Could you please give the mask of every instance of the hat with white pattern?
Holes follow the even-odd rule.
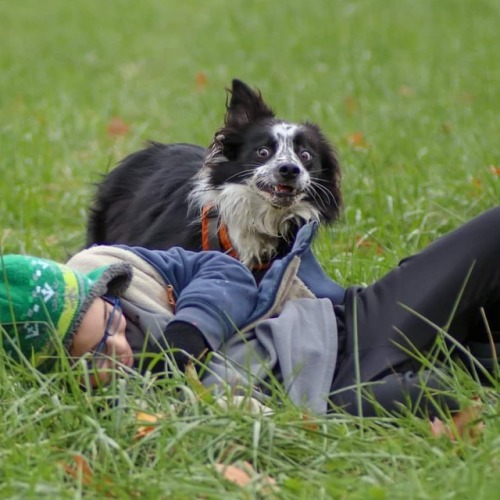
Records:
[[[132,271],[128,264],[114,264],[97,268],[85,274],[57,262],[35,257],[19,255],[0,256],[0,334],[3,351],[18,361],[24,358],[39,370],[45,372],[50,370],[53,366],[60,348],[68,349],[85,314],[95,299],[105,294],[120,295],[129,285]]]

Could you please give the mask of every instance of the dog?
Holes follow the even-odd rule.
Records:
[[[308,122],[296,124],[277,118],[260,93],[236,78],[228,92],[224,124],[215,134],[212,144],[207,148],[186,143],[168,144],[152,142],[144,149],[127,156],[98,183],[96,195],[89,214],[86,244],[124,244],[164,250],[175,245],[196,251],[213,249],[227,252],[256,272],[266,268],[275,259],[288,251],[298,228],[308,221],[314,220],[321,224],[330,224],[338,218],[342,204],[340,167],[336,152],[317,125]]]

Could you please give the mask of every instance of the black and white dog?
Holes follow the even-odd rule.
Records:
[[[340,186],[340,167],[334,150],[316,125],[309,123],[294,124],[277,118],[258,93],[239,80],[233,80],[223,127],[215,133],[214,140],[208,149],[189,144],[169,144],[151,143],[148,147],[125,158],[100,183],[90,212],[86,245],[120,243],[158,249],[180,246],[190,250],[217,249],[234,255],[251,268],[258,269],[264,267],[275,257],[286,253],[294,239],[295,231],[306,221],[313,219],[321,223],[331,223],[338,217],[342,200]]]

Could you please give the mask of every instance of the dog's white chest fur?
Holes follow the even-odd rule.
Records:
[[[291,208],[277,208],[271,205],[262,195],[258,189],[246,184],[228,184],[217,190],[209,189],[205,179],[201,177],[196,188],[192,191],[192,202],[201,213],[201,208],[206,205],[211,204],[217,209],[220,219],[226,226],[228,235],[240,261],[249,267],[263,263],[268,261],[276,255],[280,239],[286,238],[290,233],[291,226],[299,224],[305,220],[319,219],[319,213],[309,203],[299,202]]]

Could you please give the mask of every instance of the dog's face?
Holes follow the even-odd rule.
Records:
[[[301,206],[302,213],[305,205],[311,205],[311,214],[324,221],[333,221],[338,215],[341,204],[340,179],[340,168],[334,151],[317,126],[309,123],[295,124],[277,119],[272,111],[265,103],[260,95],[238,80],[233,80],[231,98],[227,108],[225,123],[222,129],[216,133],[214,142],[209,150],[205,163],[205,173],[209,176],[208,182],[215,190],[229,184],[237,184],[246,187],[270,205],[270,209],[293,211],[295,206]]]

